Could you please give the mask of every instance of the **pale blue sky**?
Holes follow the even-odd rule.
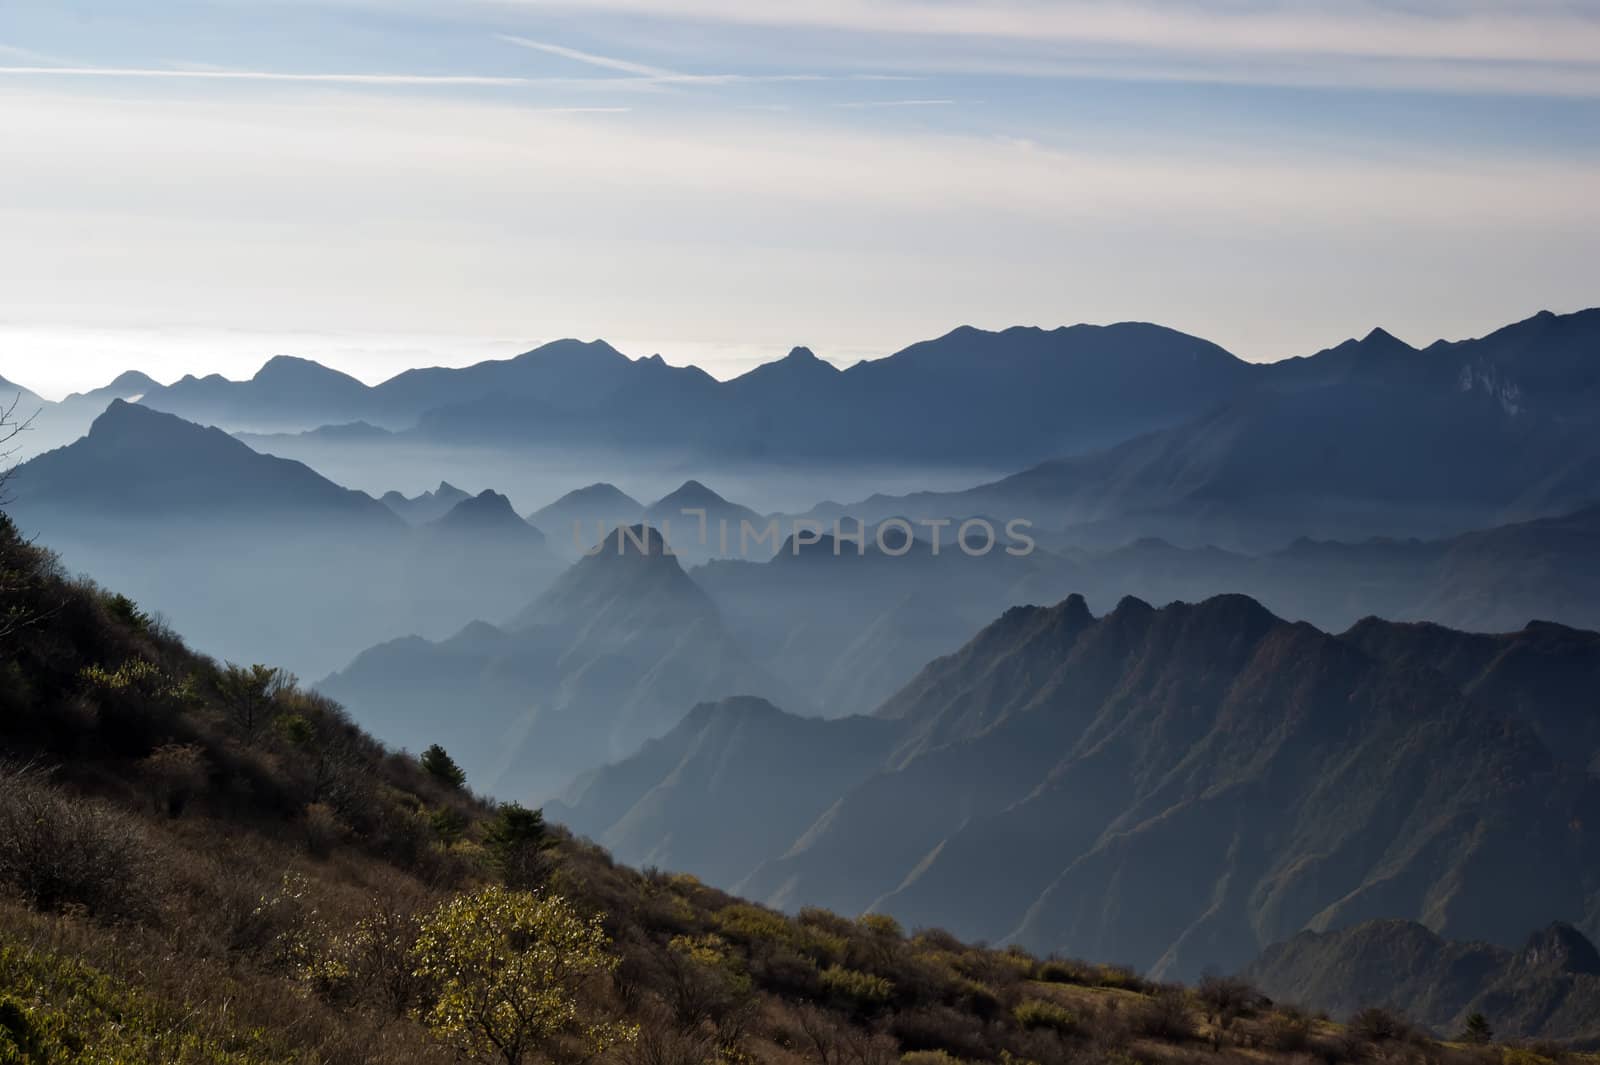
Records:
[[[700,363],[723,377],[803,343],[844,364],[965,324],[992,326],[1146,319],[1200,333],[1251,359],[1304,353],[1380,324],[1414,342],[1473,334],[1536,311],[1600,304],[1600,4],[1200,0],[1130,3],[1089,0],[555,0],[165,0],[6,0],[0,9],[0,374],[50,395],[101,383],[120,369],[247,375],[273,353],[307,354],[374,381],[415,363],[462,363],[566,335],[607,337],[630,353]]]

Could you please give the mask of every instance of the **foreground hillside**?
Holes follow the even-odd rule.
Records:
[[[1168,1062],[1196,1053],[1240,1065],[1313,1052],[1324,1061],[1499,1062],[1499,1051],[1437,1045],[1378,1010],[1347,1029],[1271,1006],[1237,983],[1215,979],[1194,990],[1148,984],[1125,970],[968,947],[941,931],[906,933],[891,919],[803,911],[793,919],[740,901],[684,876],[626,870],[518,806],[499,807],[473,797],[442,750],[418,759],[385,751],[331,704],[266,667],[226,667],[195,655],[125,598],[64,579],[48,554],[21,541],[7,519],[0,525],[0,1055],[4,1062],[289,1062],[606,1061],[634,1065],[752,1062],[887,1065],[892,1062]]]

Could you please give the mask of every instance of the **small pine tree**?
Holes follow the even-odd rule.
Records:
[[[1466,1020],[1461,1042],[1477,1045],[1485,1045],[1492,1041],[1493,1037],[1492,1027],[1484,1014],[1475,1011]]]
[[[420,759],[421,766],[434,778],[452,788],[459,790],[465,786],[466,774],[442,746],[434,743],[426,749]]]
[[[543,854],[555,844],[543,819],[542,810],[531,810],[513,802],[499,807],[495,818],[488,823],[484,832],[484,846],[494,867],[501,875],[508,885],[519,888],[532,888],[543,880],[544,867]]]

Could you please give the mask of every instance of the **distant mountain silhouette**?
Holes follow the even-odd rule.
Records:
[[[743,522],[748,522],[755,530],[763,530],[766,523],[757,511],[729,501],[698,481],[689,480],[671,493],[646,507],[642,519],[655,527],[669,529],[673,548],[681,554],[696,556],[740,553],[739,538]],[[728,529],[728,552],[722,551],[722,528]],[[776,546],[769,542],[767,551]]]
[[[357,717],[400,743],[415,745],[445,737],[457,759],[497,794],[535,798],[583,769],[629,753],[645,740],[665,733],[697,702],[745,693],[780,694],[777,684],[755,667],[725,626],[714,604],[683,570],[654,529],[636,526],[615,534],[601,553],[579,560],[504,628],[478,622],[439,644],[413,639],[373,647],[318,687],[347,705]],[[471,708],[447,720],[439,716],[445,707]]]
[[[337,486],[301,463],[259,454],[219,429],[203,428],[174,416],[120,400],[113,400],[82,440],[31,460],[16,470],[12,484],[17,510],[25,515],[42,508],[79,510],[85,512],[166,516],[199,511],[209,518],[255,514],[281,517],[294,512],[314,512],[324,519],[344,519],[377,531],[399,528],[395,516],[370,496]]]
[[[1271,996],[1346,1017],[1369,1004],[1400,1004],[1410,1017],[1449,1038],[1459,1035],[1470,1015],[1480,1013],[1490,1020],[1496,1037],[1503,1040],[1550,1039],[1591,1048],[1600,1044],[1600,951],[1573,925],[1555,922],[1529,937],[1519,950],[1487,943],[1445,940],[1415,921],[1377,920],[1326,933],[1304,932],[1267,950],[1245,970],[1245,976]]]
[[[637,522],[644,511],[643,505],[609,483],[596,483],[570,492],[527,516],[529,522],[545,531],[555,549],[564,553],[580,553],[600,540],[605,533],[619,526]]]
[[[1565,630],[1527,667],[1503,650],[1454,675],[1427,666],[1430,632],[1407,626],[1363,627],[1341,637],[1281,620],[1244,596],[1155,609],[1132,598],[1097,619],[1076,596],[1053,608],[1013,608],[954,655],[936,661],[875,713],[896,728],[889,754],[872,767],[856,764],[833,800],[806,799],[819,813],[802,831],[779,830],[762,840],[741,832],[715,862],[721,884],[782,905],[886,910],[901,920],[1077,956],[1118,957],[1161,975],[1194,975],[1208,966],[1239,967],[1260,947],[1306,929],[1335,928],[1379,916],[1422,920],[1443,935],[1509,944],[1554,914],[1586,921],[1594,910],[1592,812],[1600,793],[1584,768],[1595,753],[1589,731],[1573,725],[1600,659],[1600,635]],[[652,785],[644,751],[576,789],[562,815],[579,831],[612,841],[625,860],[648,840],[619,827]],[[798,815],[788,796],[755,786],[718,802],[744,819],[767,811],[783,826]],[[650,838],[680,839],[691,826],[666,822],[655,804]],[[745,729],[771,728],[764,712],[746,715]],[[719,822],[704,811],[694,830],[715,833]],[[1544,636],[1501,637],[1502,649]]]
[[[1542,315],[1478,340],[1413,349],[1381,330],[1313,356],[1260,367],[1252,385],[1201,415],[1102,451],[1056,459],[971,491],[869,499],[846,510],[871,521],[894,513],[922,517],[963,517],[981,512],[1032,519],[1037,525],[1063,527],[1071,542],[1108,547],[1142,536],[1257,551],[1280,546],[1299,536],[1353,540],[1379,534],[1436,536],[1569,510],[1593,501],[1600,476],[1600,405],[1562,395],[1562,380],[1579,396],[1593,393],[1594,362],[1578,354],[1600,342],[1600,310],[1565,316]]]
[[[409,498],[396,491],[385,493],[380,500],[402,518],[413,524],[423,524],[440,519],[458,504],[472,498],[470,494],[442,480],[437,489]]]
[[[72,393],[62,400],[62,405],[85,404],[99,404],[102,408],[117,399],[132,401],[136,398],[162,388],[158,381],[139,371],[128,371],[119,375],[105,386],[80,393]]]
[[[479,541],[500,540],[511,546],[542,550],[545,542],[544,533],[518,516],[507,497],[492,490],[486,490],[475,496],[459,500],[442,516],[428,524],[427,531],[437,537],[470,537]],[[441,490],[450,486],[441,484]]]
[[[354,378],[311,361],[286,355],[271,358],[249,381],[235,382],[213,374],[202,379],[189,375],[172,384],[147,391],[140,400],[143,405],[204,424],[216,424],[235,430],[266,432],[309,428],[358,419],[368,400],[369,387]]]
[[[992,496],[1016,489],[1045,516],[1075,523],[1117,521],[1149,510],[1167,523],[1140,530],[1186,541],[1173,530],[1278,521],[1286,509],[1309,500],[1329,508],[1298,533],[1347,536],[1400,529],[1395,519],[1410,515],[1412,532],[1435,533],[1574,507],[1584,478],[1592,486],[1600,453],[1585,444],[1598,390],[1590,352],[1600,332],[1600,309],[1563,316],[1546,312],[1477,339],[1412,348],[1381,329],[1305,358],[1249,365],[1207,341],[1144,322],[988,331],[967,327],[841,371],[804,348],[724,383],[693,367],[671,367],[658,356],[631,360],[603,341],[559,340],[517,356],[464,367],[410,370],[373,388],[304,359],[275,358],[249,381],[189,377],[144,395],[145,404],[235,431],[294,432],[362,420],[422,444],[626,451],[648,446],[656,457],[750,462],[881,462],[1010,470],[1127,445],[1129,449],[1038,472]],[[1390,524],[1341,527],[1333,521],[1353,477],[1360,493],[1349,502],[1386,511]],[[1258,446],[1286,426],[1303,430],[1281,453]],[[1420,523],[1431,507],[1444,516],[1425,529]],[[1410,513],[1395,498],[1420,492]]]
[[[41,403],[45,402],[33,392],[25,387],[0,377],[0,398],[7,404],[19,399],[23,402]]]
[[[511,613],[544,588],[558,569],[539,532],[517,516],[503,495],[452,498],[452,489],[431,497],[441,513],[431,522],[412,529],[385,504],[329,481],[301,463],[261,454],[219,429],[202,427],[143,406],[115,399],[82,439],[27,462],[16,470],[7,511],[29,535],[48,536],[70,569],[127,587],[142,603],[200,636],[205,650],[221,657],[266,653],[291,668],[317,676],[341,665],[361,649],[408,632],[441,638],[482,613]]]

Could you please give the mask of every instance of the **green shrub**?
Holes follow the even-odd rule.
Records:
[[[213,1016],[166,1005],[88,965],[53,954],[16,945],[0,946],[0,1061],[28,1065],[59,1062],[77,1065],[129,1065],[133,1063],[206,1062],[216,1065],[264,1065],[295,1060],[297,1056],[274,1045],[258,1032],[234,1032]]]
[[[1034,1030],[1041,1029],[1054,1031],[1064,1035],[1073,1033],[1077,1028],[1077,1021],[1070,1011],[1056,1003],[1038,999],[1028,999],[1019,1004],[1013,1011],[1013,1016],[1017,1023],[1027,1029]]]
[[[918,1050],[902,1054],[901,1059],[902,1065],[964,1065],[963,1059],[958,1058],[943,1050]]]
[[[903,931],[901,925],[892,917],[886,914],[868,913],[858,918],[858,924],[867,931],[873,934],[895,939],[903,938]]]
[[[1057,960],[1050,960],[1040,964],[1035,971],[1034,978],[1044,982],[1079,985],[1091,983],[1094,975],[1082,965],[1072,962]]]
[[[892,982],[885,978],[856,970],[834,965],[822,970],[821,979],[824,989],[834,997],[845,1000],[859,1008],[869,1008],[883,1005],[891,999],[894,989]]]
[[[561,1039],[574,1039],[589,1057],[632,1039],[637,1029],[592,1016],[577,997],[580,986],[594,974],[613,972],[617,965],[598,918],[584,920],[564,898],[492,887],[454,897],[423,918],[411,953],[417,975],[433,982],[437,996],[423,1018],[436,1035],[470,1057],[516,1065],[533,1052],[549,1052]]]

